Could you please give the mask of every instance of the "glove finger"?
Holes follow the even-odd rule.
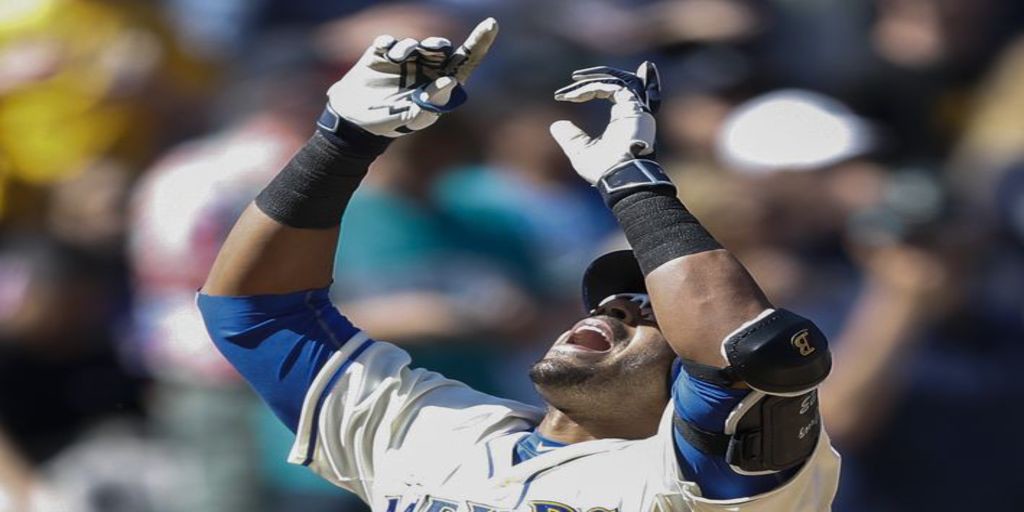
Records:
[[[468,99],[466,92],[453,77],[443,76],[417,89],[412,96],[412,101],[424,110],[440,114],[449,112],[457,108]]]
[[[451,42],[448,39],[440,37],[430,37],[420,42],[419,47],[420,61],[427,65],[438,67],[444,64],[452,53],[453,49]]]
[[[460,47],[456,51],[452,58],[448,74],[453,74],[460,83],[465,84],[471,74],[487,54],[495,39],[499,30],[497,21],[493,18],[489,17],[478,24]]]
[[[452,47],[452,43],[446,38],[434,36],[436,37],[429,37],[420,41],[419,45],[423,49],[430,51],[443,51],[446,49],[450,50]]]
[[[419,41],[411,38],[407,38],[399,41],[392,45],[385,54],[385,57],[392,62],[397,63],[405,62],[413,59],[417,54]]]
[[[549,131],[552,136],[566,155],[571,157],[577,154],[584,149],[587,145],[591,143],[591,138],[580,128],[570,121],[566,120],[555,121],[550,127]]]
[[[633,73],[613,67],[605,66],[598,66],[574,71],[571,77],[576,80],[595,77],[595,75],[601,75],[615,77],[628,82],[637,79],[637,75]]]
[[[373,42],[371,48],[375,51],[382,53],[390,49],[397,41],[393,36],[389,35],[379,35]]]
[[[637,75],[644,84],[645,94],[648,109],[653,113],[657,113],[659,109],[661,101],[661,95],[660,74],[655,64],[649,61],[645,61],[637,68]]]
[[[594,74],[580,75],[573,73],[572,80],[577,82],[581,81],[590,80],[600,79],[613,80],[617,80],[621,81],[621,79],[608,74],[600,74],[602,73]]]
[[[611,98],[617,92],[625,89],[624,83],[616,79],[596,79],[577,82],[556,91],[554,97],[556,101],[565,101],[579,103],[590,101],[596,98],[603,99]]]
[[[439,107],[445,106],[449,101],[455,88],[458,84],[457,80],[451,77],[444,76],[437,79],[428,85],[420,94],[420,99],[432,105]]]
[[[408,123],[405,124],[404,130],[413,131],[421,130],[435,123],[439,118],[441,114],[421,108],[419,105],[413,104],[409,112],[410,119]]]
[[[356,66],[373,66],[375,61],[378,61],[396,42],[395,38],[389,35],[381,35],[376,37],[360,58]]]

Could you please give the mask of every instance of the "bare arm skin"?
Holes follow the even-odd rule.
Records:
[[[895,246],[877,250],[866,258],[863,266],[867,273],[867,285],[838,337],[833,375],[822,384],[822,414],[828,424],[831,435],[846,448],[859,448],[871,440],[901,397],[903,386],[899,364],[914,347],[921,329],[944,307],[942,303],[950,291],[948,269],[939,256],[916,248]]]
[[[706,365],[725,367],[727,363],[721,353],[721,343],[727,335],[772,306],[760,288],[739,261],[724,248],[684,256],[667,262],[649,273],[646,282],[660,330],[675,352],[680,356]]]
[[[9,501],[8,505],[12,505],[11,510],[24,510],[28,508],[33,487],[37,484],[36,475],[5,436],[0,428],[0,494]]]
[[[323,229],[303,229],[288,227],[270,218],[251,203],[234,226],[219,253],[203,288],[204,293],[217,296],[231,296],[273,294],[280,294],[325,287],[331,282],[334,256],[338,241],[339,227]]]

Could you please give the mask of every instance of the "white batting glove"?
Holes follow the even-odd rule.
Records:
[[[441,37],[432,37],[419,41],[412,39],[397,40],[389,35],[379,36],[346,75],[328,90],[328,106],[340,117],[375,135],[395,138],[425,128],[437,121],[441,114],[452,110],[465,101],[466,95],[462,86],[489,50],[498,32],[498,24],[494,18],[488,18],[476,26],[464,43],[454,51],[450,41]]]
[[[653,156],[655,146],[656,124],[653,116],[660,104],[660,82],[657,69],[653,63],[646,61],[633,73],[609,67],[595,67],[575,71],[572,76],[574,83],[555,92],[555,100],[580,103],[598,99],[608,99],[612,101],[610,120],[605,130],[599,137],[593,138],[567,119],[551,124],[550,132],[580,176],[593,185],[607,172],[621,163],[640,158]]]

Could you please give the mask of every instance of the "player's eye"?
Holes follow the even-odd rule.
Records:
[[[631,312],[625,308],[613,306],[606,307],[606,313],[607,315],[622,321],[628,323],[634,318]]]
[[[651,324],[656,323],[649,299],[646,294],[620,294],[606,298],[599,307],[590,314],[597,315],[605,315],[635,326],[642,323]]]

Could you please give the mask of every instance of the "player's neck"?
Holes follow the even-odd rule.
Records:
[[[650,421],[638,421],[637,417],[627,418],[578,417],[549,406],[548,411],[536,430],[541,435],[551,440],[567,444],[572,444],[591,440],[608,438],[631,439],[641,439],[649,437],[656,433],[658,420],[654,418]]]

